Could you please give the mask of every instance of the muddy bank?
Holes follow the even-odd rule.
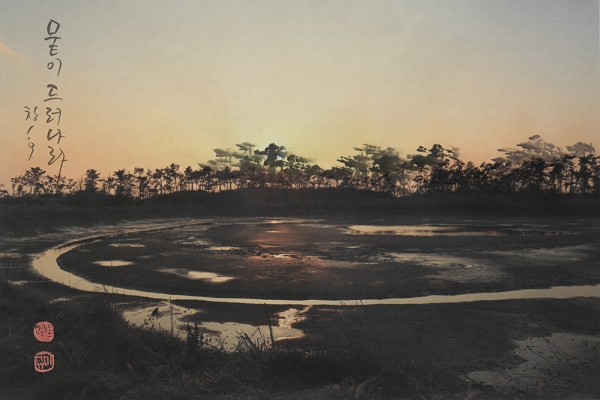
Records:
[[[597,379],[600,373],[600,298],[599,299],[531,300],[434,305],[358,307],[344,308],[312,307],[307,314],[307,319],[295,325],[306,333],[304,338],[287,341],[283,345],[319,348],[334,345],[351,346],[356,340],[372,354],[405,368],[424,365],[444,368],[466,381],[485,382],[501,392],[515,396],[525,393],[546,398],[584,393],[593,396],[600,396],[600,384]],[[517,375],[510,373],[535,355],[549,361],[545,364],[533,363]],[[568,334],[568,340],[578,346],[569,348],[556,338],[556,334]],[[517,341],[524,341],[529,338],[538,338],[538,346],[519,345]],[[484,371],[496,377],[496,381],[485,380]]]

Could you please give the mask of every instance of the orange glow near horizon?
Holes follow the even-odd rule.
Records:
[[[357,2],[343,6],[336,3],[258,2],[249,3],[177,2],[168,5],[156,2],[151,6],[122,5],[118,13],[105,4],[83,5],[73,1],[57,1],[53,8],[46,4],[1,6],[0,32],[0,182],[9,187],[11,178],[36,165],[55,175],[56,165],[48,166],[45,133],[41,127],[35,132],[36,152],[29,163],[24,105],[42,105],[45,85],[53,80],[45,66],[48,60],[44,32],[49,17],[61,22],[60,50],[64,66],[58,81],[64,101],[61,123],[66,161],[62,174],[78,180],[91,167],[105,177],[117,169],[162,168],[172,163],[194,167],[214,157],[213,148],[236,149],[234,144],[249,141],[261,149],[274,142],[302,156],[311,157],[322,167],[338,166],[337,158],[357,153],[352,148],[366,143],[397,149],[401,155],[413,154],[418,146],[429,147],[435,143],[460,148],[461,159],[479,164],[498,156],[497,148],[512,147],[535,134],[558,146],[594,142],[599,132],[600,87],[597,1],[580,1],[575,5],[542,1],[529,3],[482,1],[419,2],[409,1]]]

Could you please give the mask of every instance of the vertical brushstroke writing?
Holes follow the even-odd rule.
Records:
[[[46,29],[48,36],[44,39],[49,42],[49,56],[54,57],[47,65],[47,70],[53,70],[56,66],[56,77],[59,77],[62,66],[62,60],[58,57],[58,46],[57,42],[63,38],[56,36],[60,28],[60,24],[56,21],[51,19],[48,24]],[[60,118],[62,112],[60,108],[56,107],[54,112],[52,107],[46,107],[46,114],[48,118],[46,119],[47,137],[47,142],[52,142],[56,139],[56,145],[60,145],[60,141],[64,136],[59,128]],[[63,150],[59,147],[56,151],[53,146],[48,145],[50,158],[47,165],[51,165],[60,160],[60,164],[58,176],[60,177],[63,165],[66,160]],[[58,86],[52,83],[47,84],[48,92],[48,98],[43,102],[56,101],[62,101],[63,97],[59,97]],[[48,128],[48,125],[57,120],[53,128]],[[53,115],[59,115],[55,119]]]
[[[59,167],[58,176],[61,176],[62,169],[64,162],[68,161],[64,152],[60,146],[62,140],[65,136],[59,127],[62,113],[60,103],[64,100],[60,93],[58,84],[55,81],[46,85],[47,95],[43,102],[46,103],[44,107],[32,106],[25,106],[26,121],[30,121],[27,131],[28,146],[30,150],[28,161],[30,161],[35,151],[35,143],[32,137],[35,132],[39,114],[44,112],[44,108],[46,117],[44,121],[45,125],[44,129],[47,133],[46,136],[49,158],[48,165],[52,165],[59,161]],[[47,64],[47,69],[56,73],[54,79],[58,79],[61,73],[63,64],[62,59],[58,57],[59,53],[59,41],[63,39],[57,35],[60,29],[60,23],[51,18],[46,28],[47,37],[43,38],[48,44],[48,55],[52,58]]]

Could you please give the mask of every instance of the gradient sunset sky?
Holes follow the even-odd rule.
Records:
[[[10,179],[37,165],[52,175],[58,173],[58,162],[50,166],[45,113],[41,113],[28,141],[24,106],[43,108],[49,105],[62,108],[60,145],[67,157],[62,174],[79,179],[89,168],[97,169],[103,178],[117,169],[162,168],[171,163],[194,167],[214,157],[213,148],[236,149],[234,144],[249,141],[263,148],[272,142],[286,146],[298,155],[313,157],[322,168],[340,164],[335,159],[357,153],[351,148],[365,143],[398,149],[401,154],[413,154],[419,145],[429,147],[435,143],[460,148],[461,159],[481,163],[499,155],[497,148],[513,146],[536,134],[560,147],[580,141],[600,144],[599,0],[505,0],[245,1],[5,1],[0,2],[0,180],[10,192]],[[60,23],[57,57],[64,63],[59,77],[46,67],[50,60],[46,29],[50,18]],[[44,102],[50,83],[57,85],[61,101]],[[36,148],[30,162],[28,142],[32,141]]]

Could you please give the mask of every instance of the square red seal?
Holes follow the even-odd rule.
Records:
[[[54,337],[54,329],[53,325],[49,322],[38,322],[34,327],[34,335],[37,340],[41,342],[51,342]]]
[[[54,367],[55,363],[54,359],[54,355],[51,353],[46,351],[42,351],[37,353],[34,358],[34,365],[35,371],[40,372],[47,372],[51,371]]]

